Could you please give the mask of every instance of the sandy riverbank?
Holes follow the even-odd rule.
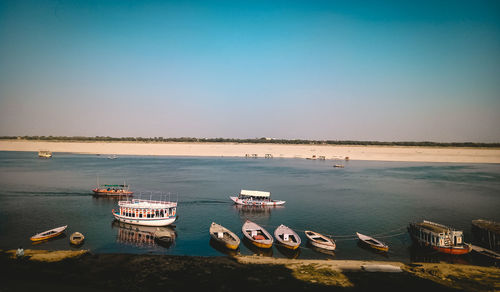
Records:
[[[23,259],[12,258],[14,251],[0,252],[0,266],[7,268],[0,275],[3,291],[26,291],[41,287],[51,287],[52,291],[70,290],[75,291],[151,291],[163,290],[170,291],[187,291],[192,289],[214,291],[318,291],[329,290],[368,291],[377,286],[377,290],[392,291],[455,291],[459,290],[472,291],[494,291],[500,289],[500,269],[495,267],[486,267],[439,263],[423,263],[408,265],[396,262],[281,259],[253,256],[221,257],[203,257],[156,255],[110,254],[94,254],[84,251],[49,251],[26,250],[27,258]]]
[[[496,148],[427,147],[373,146],[351,146],[317,145],[259,144],[217,143],[176,143],[172,142],[164,143],[122,142],[52,142],[17,140],[0,140],[0,151],[33,151],[48,150],[53,152],[56,157],[58,152],[63,152],[87,154],[118,155],[149,155],[172,156],[190,156],[243,157],[247,154],[257,154],[257,157],[262,158],[267,154],[271,154],[275,158],[306,158],[324,156],[328,159],[342,160],[348,157],[353,160],[394,161],[423,162],[486,163],[500,163],[500,149]]]

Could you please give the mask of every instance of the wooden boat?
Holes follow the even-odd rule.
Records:
[[[236,203],[241,205],[260,206],[277,206],[285,204],[285,201],[277,200],[272,200],[270,192],[257,191],[245,190],[241,190],[238,196],[239,197],[231,196],[230,195],[230,199]]]
[[[336,249],[336,244],[334,240],[317,232],[307,230],[306,229],[305,234],[311,244],[312,245],[319,248],[332,251]]]
[[[271,248],[273,243],[273,239],[269,232],[257,224],[249,220],[246,220],[242,227],[242,232],[247,239],[254,245],[261,248]]]
[[[172,228],[166,227],[159,228],[157,227],[153,234],[155,240],[159,243],[165,246],[170,246],[175,240],[176,236],[175,232]]]
[[[85,238],[83,234],[79,232],[74,232],[70,237],[69,239],[71,244],[76,245],[81,245],[83,243],[84,239]]]
[[[46,231],[39,233],[31,237],[30,240],[35,242],[44,240],[56,237],[60,235],[64,232],[67,227],[67,226],[68,225],[59,227]]]
[[[280,244],[286,248],[294,250],[298,248],[299,247],[301,243],[301,239],[299,235],[290,228],[282,224],[276,228],[274,232],[274,235],[276,239]]]
[[[236,250],[238,247],[240,243],[240,239],[232,232],[228,229],[214,222],[212,222],[209,231],[211,238],[218,243],[226,248]]]
[[[457,255],[468,254],[472,249],[472,245],[464,242],[463,237],[463,231],[459,230],[455,230],[447,226],[429,221],[423,220],[422,222],[416,223],[410,223],[408,227],[408,231],[413,241],[420,246],[424,247],[428,247],[442,253]]]
[[[387,252],[389,248],[388,245],[385,244],[380,241],[373,238],[369,236],[361,234],[357,232],[356,233],[356,234],[360,241],[361,241],[369,246],[374,249],[382,251]]]

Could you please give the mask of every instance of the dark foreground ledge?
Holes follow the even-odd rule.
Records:
[[[340,272],[325,268],[320,265],[297,265],[293,268],[284,264],[254,263],[242,263],[235,258],[227,257],[205,257],[125,254],[97,254],[87,253],[77,257],[69,258],[54,262],[44,262],[25,259],[13,259],[6,253],[0,252],[0,266],[3,272],[0,273],[0,291],[123,291],[288,291],[373,291],[454,291],[458,291],[450,286],[417,275],[406,269],[399,273],[389,273],[358,271]],[[471,290],[494,290],[489,286],[472,286],[468,283]],[[492,278],[499,277],[494,272]]]

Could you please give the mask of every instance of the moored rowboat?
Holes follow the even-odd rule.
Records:
[[[327,250],[332,250],[332,251],[336,249],[336,245],[334,240],[319,233],[312,231],[306,230],[305,233],[306,236],[309,240],[312,245],[319,248]]]
[[[210,235],[212,239],[221,245],[229,249],[236,250],[238,247],[240,243],[240,239],[232,232],[228,229],[214,222],[212,222],[212,223],[209,230]]]
[[[258,247],[263,248],[271,248],[273,243],[273,239],[269,232],[257,224],[249,220],[247,220],[242,227],[242,232],[247,239],[253,244]]]
[[[277,241],[285,247],[289,249],[295,250],[299,247],[301,243],[301,239],[296,232],[295,232],[290,228],[282,224],[276,228],[274,232],[274,235]]]
[[[73,232],[75,233],[71,234],[70,239],[69,238],[71,244],[75,245],[79,245],[83,243],[84,239],[85,238],[83,234],[79,232]]]
[[[46,231],[39,233],[31,237],[30,240],[35,242],[36,241],[40,241],[56,237],[62,234],[67,227],[67,226],[68,225],[59,227]]]
[[[385,244],[380,241],[375,239],[372,237],[358,233],[357,231],[356,233],[357,237],[364,243],[373,248],[377,250],[384,251],[384,252],[388,251],[389,247]]]

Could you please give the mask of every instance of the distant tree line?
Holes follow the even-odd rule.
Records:
[[[365,146],[369,145],[384,146],[418,146],[441,147],[500,147],[500,143],[487,143],[465,142],[450,142],[446,143],[442,142],[419,141],[397,141],[393,142],[373,141],[338,140],[315,140],[293,139],[294,140],[284,139],[259,138],[249,139],[219,138],[205,138],[183,137],[175,138],[153,137],[121,137],[99,136],[92,137],[76,136],[66,137],[68,136],[0,136],[0,140],[14,139],[21,140],[50,141],[82,141],[115,142],[204,142],[212,142],[216,143],[220,142],[233,143],[258,143],[281,144],[306,144],[329,145],[356,145]]]

